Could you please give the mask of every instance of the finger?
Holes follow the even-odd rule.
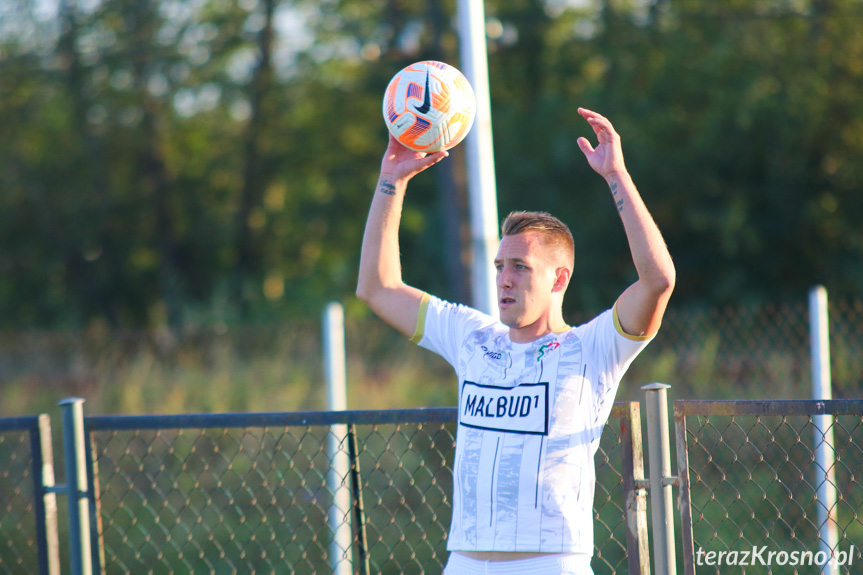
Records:
[[[597,118],[593,117],[588,117],[590,118],[586,118],[591,127],[596,135],[599,136],[603,130],[602,126],[599,123]]]
[[[594,132],[598,135],[600,131],[600,128],[597,124],[597,119],[601,118],[602,116],[595,112],[584,108],[578,108],[578,112],[581,116],[587,120]]]
[[[581,150],[586,156],[595,152],[595,150],[588,140],[583,137],[577,138],[577,144]]]
[[[432,153],[418,159],[419,166],[421,171],[424,170],[448,157],[449,153],[446,150],[438,152]]]
[[[598,127],[610,134],[617,135],[612,124],[608,119],[598,114],[597,115],[588,119],[588,121],[594,128]]]
[[[431,159],[430,165],[435,164],[441,161],[445,158],[449,156],[449,151],[443,150],[438,152],[431,154],[426,157],[426,160]]]
[[[617,132],[614,131],[614,126],[612,126],[608,119],[601,116],[597,118],[588,118],[588,121],[593,128],[594,133],[599,137],[600,142],[609,142],[618,137]]]
[[[604,120],[608,120],[603,115],[595,111],[591,110],[582,107],[578,107],[578,113],[586,119],[595,118]]]
[[[385,158],[390,159],[396,158],[400,155],[401,151],[402,145],[390,134],[387,147],[385,153]]]
[[[392,133],[389,133],[388,146],[389,148],[393,148],[396,146],[402,146],[402,145],[395,137]]]
[[[411,152],[415,152],[415,151],[399,141],[392,133],[389,133],[388,149],[396,150],[400,152],[405,152],[403,151]]]

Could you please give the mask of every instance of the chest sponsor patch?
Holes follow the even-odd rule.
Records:
[[[483,385],[465,380],[462,387],[459,417],[460,424],[470,427],[498,431],[539,435],[548,435],[548,383],[524,383],[511,388]]]

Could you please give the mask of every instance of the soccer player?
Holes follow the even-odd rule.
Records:
[[[409,179],[446,157],[446,151],[427,155],[404,148],[391,135],[363,237],[357,294],[378,316],[416,343],[443,356],[456,370],[459,381],[459,416],[454,467],[453,515],[446,548],[451,552],[445,575],[495,574],[592,574],[590,561],[593,551],[594,456],[620,380],[634,358],[656,334],[675,283],[674,265],[659,231],[625,168],[619,137],[609,120],[597,113],[578,108],[599,140],[595,149],[585,137],[577,141],[590,166],[606,180],[624,226],[638,279],[619,296],[612,307],[584,325],[569,327],[562,316],[563,297],[574,271],[574,241],[568,228],[557,219],[543,212],[514,212],[503,221],[501,242],[495,259],[499,321],[466,306],[444,302],[402,282],[398,238],[401,210]]]

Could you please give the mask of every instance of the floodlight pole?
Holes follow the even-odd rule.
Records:
[[[477,309],[493,316],[498,317],[497,297],[493,261],[498,245],[498,220],[493,148],[484,7],[482,0],[458,0],[457,11],[460,42],[461,69],[473,87],[477,100],[477,112],[472,129],[463,143],[466,147],[467,169],[473,260],[472,271],[472,305]]]

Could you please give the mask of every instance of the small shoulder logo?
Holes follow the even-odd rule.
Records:
[[[416,107],[416,111],[421,114],[425,114],[428,113],[431,107],[430,87],[429,78],[429,71],[427,70],[423,102],[421,106]]]
[[[502,354],[503,353],[489,350],[486,346],[480,346],[484,353],[483,357],[486,357],[499,362],[502,358]]]
[[[546,354],[546,352],[550,352],[555,350],[561,346],[558,342],[553,342],[548,344],[544,344],[539,348],[538,353],[537,360],[535,361],[540,361]]]

